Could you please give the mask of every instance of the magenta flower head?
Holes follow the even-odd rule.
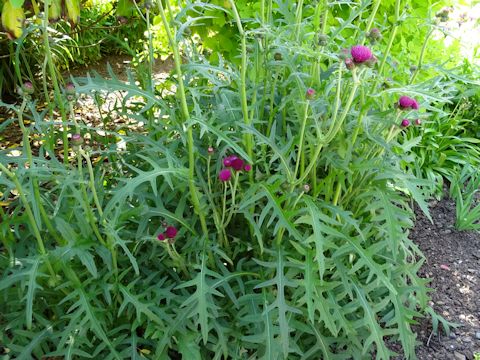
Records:
[[[414,99],[412,99],[412,103],[411,108],[417,110],[419,109],[419,105],[417,101]]]
[[[355,63],[363,63],[371,59],[373,55],[371,51],[368,47],[361,45],[357,45],[352,47],[350,52],[353,59]]]
[[[247,172],[251,171],[252,167],[250,164],[246,164],[244,167],[244,170]]]
[[[410,125],[410,121],[407,119],[403,119],[401,123],[401,126],[404,127],[408,127]]]
[[[177,235],[178,231],[174,226],[168,226],[165,231],[165,234],[167,238],[172,239]]]
[[[158,235],[157,238],[159,241],[164,241],[166,239],[164,234],[162,233]]]
[[[237,156],[233,155],[231,155],[227,157],[223,160],[223,165],[227,167],[231,167],[232,166],[232,162],[236,159],[237,159]]]
[[[413,109],[417,110],[419,107],[418,102],[414,99],[407,96],[403,96],[399,98],[398,104],[401,109]]]
[[[231,167],[237,171],[241,171],[242,170],[244,165],[244,161],[241,159],[237,157],[231,161]]]
[[[306,97],[308,100],[312,100],[314,98],[315,94],[315,90],[311,88],[308,88],[306,92]]]
[[[223,182],[229,181],[231,177],[232,173],[231,173],[230,169],[222,169],[219,173],[219,180]]]

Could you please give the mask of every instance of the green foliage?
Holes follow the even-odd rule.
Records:
[[[398,342],[406,359],[415,359],[416,336],[412,328],[422,316],[431,316],[434,325],[450,326],[428,306],[428,281],[417,274],[425,258],[408,235],[414,219],[413,202],[429,217],[426,201],[442,176],[453,179],[455,162],[480,158],[472,134],[477,128],[464,118],[477,113],[471,107],[450,111],[448,106],[462,103],[457,89],[470,86],[461,71],[440,69],[435,77],[397,75],[395,87],[382,86],[393,69],[389,47],[381,42],[371,46],[380,63],[346,69],[340,51],[362,42],[373,2],[305,2],[303,7],[293,6],[297,2],[279,0],[270,2],[189,3],[182,9],[169,8],[169,2],[159,3],[160,17],[151,17],[152,26],[163,26],[175,58],[176,70],[162,85],[144,80],[152,77],[150,63],[141,82],[130,74],[128,83],[95,75],[74,80],[76,93],[93,99],[99,105],[110,95],[121,96],[110,111],[136,124],[134,129],[102,119],[106,126],[98,128],[74,117],[75,96],[54,103],[66,113],[61,128],[53,125],[47,111],[39,114],[29,94],[20,107],[11,105],[26,140],[31,132],[42,140],[34,154],[24,140],[18,157],[7,149],[0,151],[1,222],[0,278],[1,340],[15,359],[48,357],[117,359],[130,358],[166,359],[180,356],[190,359],[390,359],[394,354],[390,345]],[[230,40],[214,57],[199,50],[197,34],[204,40],[210,35],[201,31],[222,24]],[[227,182],[219,178],[226,156],[234,154],[244,161]],[[421,108],[406,110],[393,106],[403,94],[415,97]],[[384,22],[384,36],[397,25],[401,15]],[[319,26],[325,18],[326,45],[318,44]],[[424,120],[422,125],[401,127],[401,118]],[[57,160],[59,138],[65,147],[63,163]],[[76,142],[66,134],[82,133],[85,143]],[[151,60],[154,36],[144,58]],[[95,141],[101,130],[106,135],[102,142]],[[168,233],[170,225],[179,230],[177,234]],[[237,3],[240,19],[231,7]],[[469,181],[473,193],[476,176]],[[25,129],[23,118],[32,120]],[[382,11],[390,11],[386,1]],[[443,155],[444,166],[437,166]]]
[[[450,196],[456,201],[456,221],[455,226],[460,230],[480,230],[480,204],[477,203],[479,199],[477,194],[480,189],[480,176],[478,173],[478,167],[473,167],[467,163],[460,172],[458,172],[452,180],[450,187]]]

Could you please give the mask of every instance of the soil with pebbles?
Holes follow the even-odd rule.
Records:
[[[458,328],[452,328],[449,336],[443,332],[433,335],[431,321],[427,318],[422,320],[416,330],[418,341],[421,342],[416,351],[418,359],[465,360],[474,359],[475,353],[480,353],[480,233],[472,231],[457,231],[454,226],[455,220],[455,203],[450,199],[446,199],[439,202],[435,201],[431,202],[430,210],[434,223],[432,224],[422,213],[418,212],[416,224],[411,233],[411,239],[417,243],[427,260],[421,270],[421,276],[431,279],[430,287],[434,290],[431,294],[432,301],[431,305],[436,312],[450,322],[458,324]]]

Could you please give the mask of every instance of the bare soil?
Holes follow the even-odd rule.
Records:
[[[421,275],[431,279],[430,287],[434,290],[431,295],[432,299],[431,305],[436,312],[450,322],[458,324],[458,328],[453,328],[448,336],[443,332],[436,335],[432,333],[432,327],[430,319],[423,319],[417,331],[418,339],[421,343],[417,349],[417,355],[420,360],[428,359],[455,360],[474,359],[474,353],[480,353],[480,233],[472,231],[457,231],[454,226],[455,220],[455,203],[450,199],[445,199],[439,202],[433,200],[430,209],[434,225],[422,214],[418,213],[416,225],[411,233],[411,237],[418,245],[424,254],[427,260],[421,270]]]

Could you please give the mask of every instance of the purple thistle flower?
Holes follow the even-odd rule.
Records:
[[[237,157],[231,161],[231,167],[237,171],[241,171],[242,170],[244,165],[244,161],[241,159]]]
[[[408,127],[410,125],[410,121],[407,119],[403,119],[401,123],[401,126],[404,127]]]
[[[166,238],[164,234],[162,233],[158,235],[157,238],[159,241],[164,241]]]
[[[311,88],[308,88],[306,92],[306,98],[310,100],[312,100],[314,98],[315,94],[315,90]]]
[[[166,229],[165,234],[169,239],[173,239],[177,235],[178,231],[174,226],[168,226]]]
[[[411,98],[407,96],[401,96],[398,102],[399,107],[402,109],[407,109],[412,107],[413,103],[414,100]]]
[[[244,167],[244,170],[247,172],[251,171],[252,167],[250,164],[246,164]]]
[[[367,61],[373,57],[371,50],[367,47],[362,45],[357,45],[352,47],[350,52],[354,62],[358,63],[362,63]]]
[[[399,98],[398,104],[401,109],[412,109],[417,110],[419,109],[419,105],[417,101],[414,99],[407,96],[403,96]]]
[[[229,181],[232,175],[230,169],[222,169],[219,173],[219,180],[223,182]]]
[[[236,159],[237,159],[237,156],[233,155],[231,155],[227,157],[223,160],[223,165],[227,167],[231,167],[232,166],[232,162]]]
[[[419,109],[419,105],[417,101],[414,99],[412,99],[412,103],[411,108],[417,110]]]

